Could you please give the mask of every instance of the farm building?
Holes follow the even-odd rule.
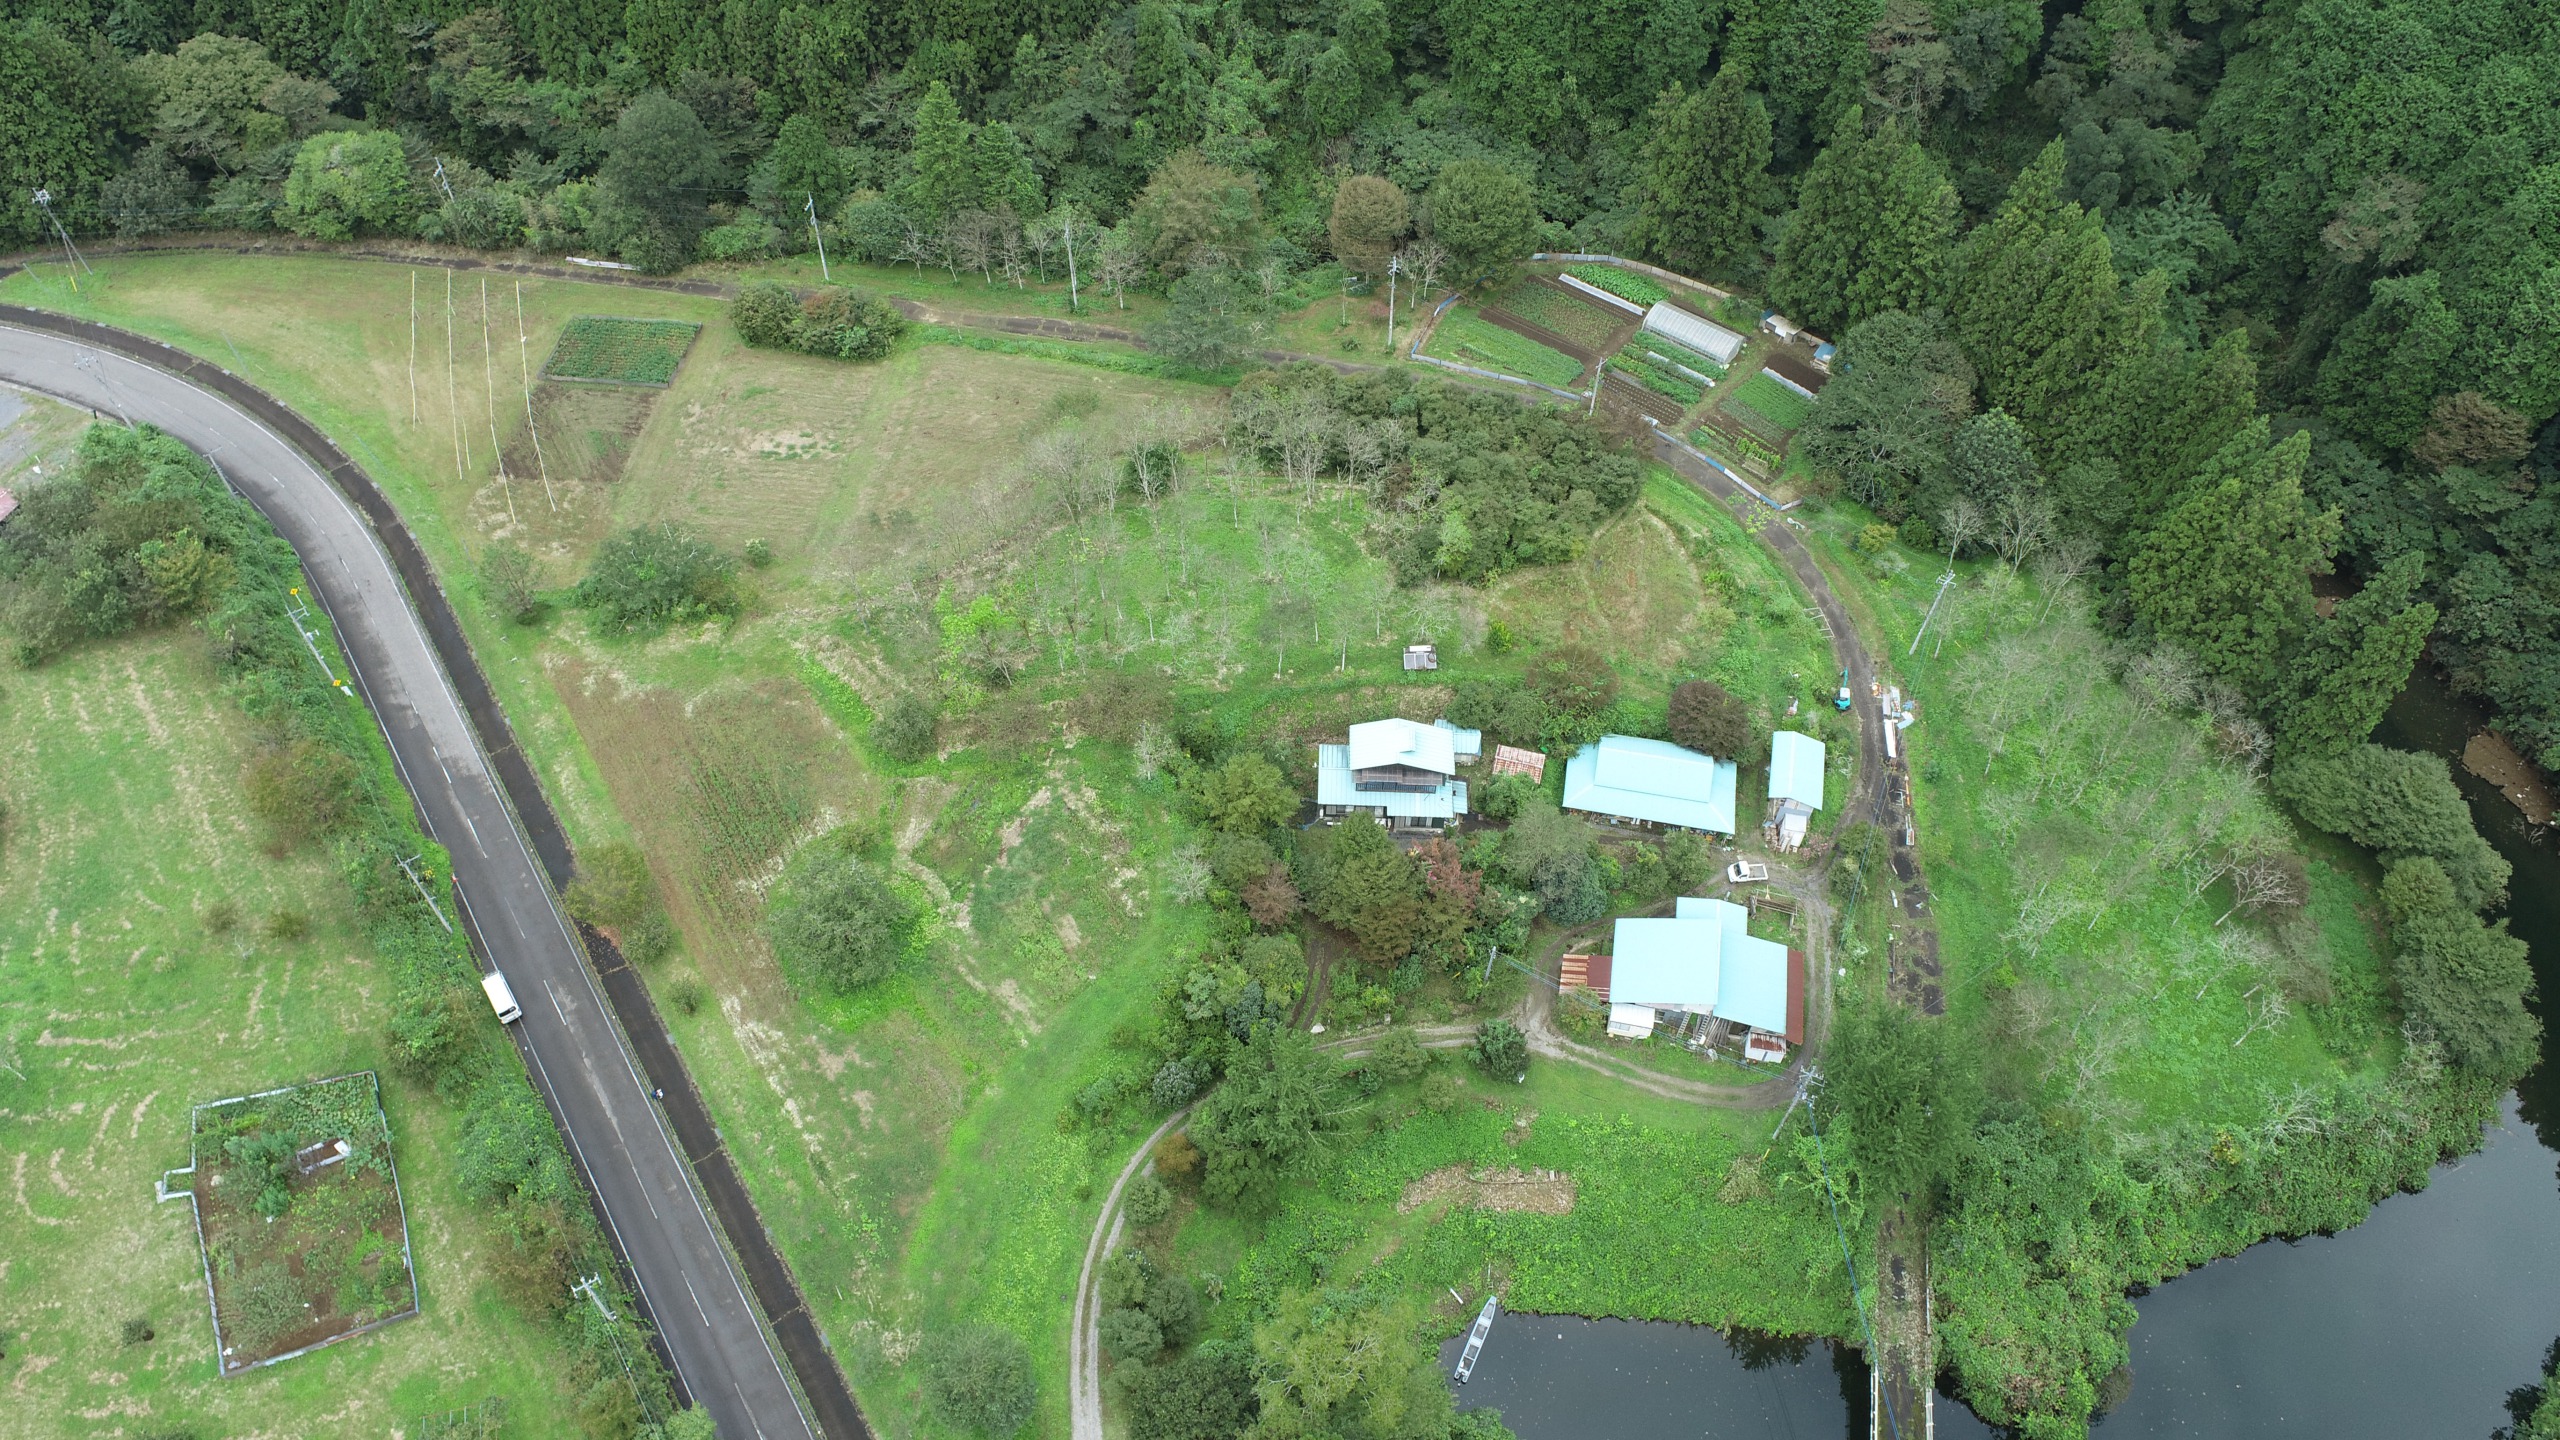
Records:
[[[1403,653],[1403,668],[1407,671],[1436,671],[1439,665],[1435,644],[1427,642],[1408,644]]]
[[[1722,365],[1731,365],[1745,344],[1742,336],[1702,318],[1667,301],[1654,303],[1646,313],[1642,328],[1660,334],[1674,342],[1711,357]]]
[[[1822,742],[1800,732],[1773,731],[1768,788],[1768,808],[1763,828],[1771,833],[1771,843],[1779,850],[1795,850],[1802,845],[1811,816],[1823,807],[1826,748]]]
[[[1317,799],[1321,818],[1334,823],[1357,811],[1366,811],[1391,828],[1436,830],[1468,811],[1467,783],[1456,778],[1459,734],[1476,735],[1475,748],[1480,748],[1480,733],[1398,719],[1387,719],[1350,726],[1345,744],[1318,746]]]
[[[1492,775],[1499,776],[1513,774],[1521,775],[1535,782],[1542,783],[1546,759],[1544,752],[1506,745],[1496,745],[1492,765]]]
[[[1459,727],[1444,717],[1433,722],[1433,727],[1447,733],[1451,738],[1455,761],[1460,766],[1472,765],[1482,757],[1482,731],[1478,729]]]
[[[1764,365],[1764,372],[1779,384],[1807,399],[1815,399],[1827,384],[1829,377],[1827,372],[1806,361],[1786,352],[1781,351],[1770,354]]]
[[[1581,749],[1567,764],[1562,808],[1608,819],[1676,829],[1734,834],[1738,771],[1736,764],[1658,740],[1610,734]]]
[[[1674,1025],[1712,1044],[1738,1038],[1750,1058],[1782,1059],[1788,1045],[1803,1043],[1806,975],[1802,953],[1748,934],[1746,910],[1720,899],[1682,897],[1671,917],[1629,918],[1616,921],[1611,956],[1566,956],[1558,980],[1564,988],[1581,988],[1610,1005],[1609,1034],[1629,1038],[1648,1038],[1659,1025]]]

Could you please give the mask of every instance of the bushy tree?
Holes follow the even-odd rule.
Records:
[[[735,561],[689,528],[669,522],[620,531],[603,542],[587,576],[572,592],[573,602],[586,609],[597,629],[608,634],[656,633],[670,625],[735,615],[743,604],[735,583]]]
[[[2136,616],[2161,636],[2189,650],[2213,673],[2252,697],[2268,697],[2279,681],[2284,654],[2308,629],[2313,614],[2310,575],[2326,571],[2338,528],[2338,516],[2313,511],[2301,490],[2310,437],[2300,432],[2271,447],[2263,418],[2233,438],[2188,488],[2184,499],[2144,541],[2127,566],[2128,590]]]
[[[315,135],[301,145],[287,181],[280,219],[295,232],[316,239],[343,240],[358,234],[396,231],[406,226],[416,209],[407,158],[398,136],[380,130]]]
[[[1843,1119],[1860,1178],[1883,1203],[1901,1203],[1925,1210],[1962,1160],[1981,1101],[1968,1046],[1959,1043],[1946,1021],[1922,1016],[1902,1005],[1872,999],[1840,1006],[1826,1050],[1821,1103]]]
[[[1389,1030],[1376,1044],[1370,1056],[1370,1065],[1380,1077],[1390,1083],[1402,1083],[1418,1078],[1428,1066],[1430,1057],[1410,1028],[1397,1027]]]
[[[2381,895],[2392,923],[2397,978],[2409,1016],[2444,1045],[2453,1060],[2504,1082],[2522,1074],[2535,1060],[2540,1027],[2522,1001],[2534,981],[2525,942],[2509,933],[2505,920],[2485,926],[2464,902],[2454,883],[2434,860],[2421,854],[2396,861],[2386,876]]]
[[[2362,743],[2339,752],[2295,755],[2278,763],[2271,777],[2272,788],[2310,825],[2344,836],[2391,859],[2413,856],[2429,857],[2451,881],[2465,909],[2479,910],[2503,899],[2512,867],[2479,833],[2443,758]]]
[[[1508,822],[1515,819],[1530,799],[1543,793],[1539,783],[1522,774],[1508,773],[1494,777],[1482,785],[1473,798],[1473,809],[1485,818],[1500,822]]]
[[[1126,1420],[1131,1440],[1230,1440],[1250,1432],[1257,1406],[1252,1373],[1243,1356],[1213,1341],[1161,1365],[1119,1367],[1109,1377],[1113,1397]]]
[[[1535,892],[1548,919],[1559,925],[1580,924],[1597,918],[1606,910],[1606,890],[1599,876],[1597,851],[1587,824],[1563,812],[1542,793],[1523,807],[1503,837],[1498,862],[1507,879]]]
[[[927,1408],[944,1423],[966,1430],[978,1430],[1001,1440],[1020,1429],[1036,1408],[1037,1392],[1027,1347],[1013,1332],[991,1325],[973,1325],[928,1335],[922,1350],[923,1390]]]
[[[1675,83],[1653,106],[1643,148],[1641,201],[1628,243],[1670,265],[1701,273],[1727,268],[1753,250],[1772,151],[1771,121],[1759,97],[1749,92],[1747,66],[1727,61],[1706,88],[1686,93]]]
[[[1258,191],[1251,178],[1211,163],[1194,149],[1175,153],[1155,172],[1131,209],[1130,222],[1147,263],[1171,280],[1204,270],[1219,271],[1240,267],[1259,244],[1261,218]]]
[[[682,102],[654,89],[631,102],[615,123],[598,179],[605,205],[605,218],[618,238],[623,259],[653,273],[668,273],[691,261],[698,238],[710,226],[707,198],[731,179],[721,153],[695,113]]]
[[[1463,286],[1503,279],[1534,250],[1540,217],[1536,197],[1528,182],[1511,170],[1491,160],[1469,158],[1456,161],[1442,169],[1429,194],[1427,232],[1448,250],[1455,277]]]
[[[2311,753],[2338,754],[2366,741],[2400,690],[2438,617],[2434,606],[2416,598],[2423,573],[2424,558],[2414,551],[2396,559],[2314,628],[2308,640],[2292,660],[2290,682],[2271,710],[2283,744]]]
[[[1507,1019],[1495,1017],[1481,1023],[1468,1052],[1474,1063],[1489,1076],[1497,1080],[1510,1081],[1525,1073],[1529,1059],[1526,1039],[1517,1026]]]
[[[846,286],[825,286],[802,302],[793,337],[795,347],[808,353],[846,360],[865,360],[885,357],[906,328],[905,316],[887,299]]]
[[[835,993],[848,993],[887,977],[906,961],[919,941],[926,917],[919,906],[891,884],[886,873],[838,837],[825,837],[804,847],[786,870],[769,905],[766,926],[778,956]]]
[[[729,308],[730,319],[749,346],[776,349],[792,348],[796,342],[800,310],[798,297],[790,286],[778,281],[751,281],[741,285]]]
[[[1322,1149],[1324,1134],[1335,1125],[1331,1068],[1306,1035],[1275,1023],[1258,1024],[1246,1045],[1230,1060],[1225,1078],[1202,1105],[1189,1130],[1204,1159],[1202,1195],[1214,1205],[1250,1212],[1266,1211],[1277,1202],[1280,1184]]]
[[[903,764],[918,764],[935,757],[937,750],[938,707],[931,696],[910,690],[892,698],[875,721],[871,731],[871,743],[889,758]]]
[[[1831,380],[1815,403],[1794,447],[1819,473],[1838,477],[1849,496],[1889,521],[1932,516],[1953,493],[1947,481],[1949,452],[1956,426],[1972,409],[1976,379],[1972,366],[1938,314],[1892,310],[1859,322],[1844,336]]]
[[[1327,233],[1336,259],[1352,274],[1374,280],[1383,280],[1389,257],[1411,228],[1411,204],[1404,191],[1382,176],[1356,175],[1346,178],[1336,190]]]
[[[792,239],[795,250],[810,244],[807,208],[814,199],[817,218],[834,218],[851,188],[842,159],[827,138],[818,117],[800,112],[783,121],[774,143],[749,180],[749,195]]]
[[[1672,742],[1714,757],[1742,760],[1752,751],[1757,733],[1746,706],[1712,681],[1692,680],[1675,685],[1670,695],[1668,728]]]
[[[2316,393],[2328,418],[2348,431],[2387,450],[2405,449],[2423,436],[2447,366],[2461,340],[2461,320],[2445,301],[2441,278],[2432,270],[2374,281],[2367,306],[2339,335],[2320,371]]]
[[[1151,1227],[1163,1221],[1171,1212],[1174,1199],[1169,1188],[1152,1174],[1142,1174],[1133,1178],[1123,1195],[1123,1210],[1132,1225],[1142,1228]]]
[[[1208,370],[1222,369],[1241,361],[1261,339],[1267,323],[1267,308],[1261,295],[1244,275],[1225,265],[1185,270],[1170,288],[1170,305],[1147,322],[1142,332],[1147,346],[1177,361]]]
[[[1842,114],[1829,143],[1805,175],[1793,222],[1780,246],[1771,299],[1795,319],[1831,334],[1887,310],[1924,308],[1944,298],[1949,253],[1959,213],[1955,192],[1935,163],[1893,119],[1867,134],[1863,110],[1852,106]]]
[[[1300,798],[1274,764],[1258,755],[1239,752],[1214,767],[1199,769],[1188,788],[1189,798],[1217,831],[1252,836],[1290,822],[1300,809]]]

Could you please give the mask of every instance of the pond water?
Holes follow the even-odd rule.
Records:
[[[2337,1236],[2265,1244],[2167,1283],[2137,1300],[2130,1397],[2097,1424],[2099,1440],[2144,1436],[2486,1439],[2508,1421],[2508,1392],[2536,1383],[2560,1332],[2560,1067],[2547,1060],[2509,1098],[2482,1151],[2437,1169],[2426,1191],[2386,1199],[2361,1226]],[[1725,1336],[1705,1327],[1509,1314],[1498,1320],[1460,1407],[1497,1408],[1522,1440],[1782,1440],[1866,1435],[1866,1372],[1857,1354],[1826,1343]],[[2515,866],[2508,919],[2532,949],[2546,1027],[2560,1009],[2560,853],[2488,784],[2456,769],[2481,830]],[[2480,715],[2423,674],[2396,703],[2377,740],[2456,758]],[[1996,1434],[1952,1399],[1939,1397],[1935,1431],[1946,1440]],[[1443,1346],[1444,1370],[1454,1366],[1462,1338]]]

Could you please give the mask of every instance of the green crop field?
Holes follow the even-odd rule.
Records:
[[[186,1203],[155,1204],[154,1179],[190,1159],[189,1111],[196,1103],[381,1065],[382,969],[366,948],[340,876],[325,855],[267,859],[245,809],[239,777],[254,737],[215,683],[200,635],[182,629],[90,646],[10,679],[0,698],[0,789],[7,803],[5,850],[0,850],[0,1162],[12,1167],[15,1201],[0,1210],[0,1320],[15,1378],[13,1435],[87,1437],[108,1416],[138,1433],[303,1434],[323,1414],[337,1432],[389,1433],[420,1414],[502,1395],[528,1434],[574,1432],[574,1401],[560,1386],[569,1362],[547,1333],[498,1295],[487,1268],[499,1243],[458,1189],[455,1113],[426,1089],[393,1080],[383,1093],[413,1229],[422,1315],[240,1378],[219,1379],[203,1264]]]
[[[1790,432],[1801,428],[1810,410],[1811,402],[1764,373],[1755,373],[1721,401],[1723,408],[1746,411],[1782,431]]]
[[[1632,321],[1630,317],[1606,311],[1553,286],[1523,279],[1487,301],[1485,307],[1500,309],[1596,352],[1605,348],[1612,337]]]
[[[1423,353],[1432,357],[1517,376],[1561,388],[1577,383],[1585,366],[1572,357],[1486,321],[1469,308],[1460,305],[1442,317]]]
[[[1611,358],[1612,369],[1634,380],[1645,388],[1687,406],[1696,404],[1705,394],[1704,388],[1686,376],[1651,361],[1643,352],[1639,342]]]
[[[1572,266],[1565,272],[1580,280],[1639,305],[1649,306],[1669,298],[1669,289],[1648,276],[1610,265],[1586,263]]]
[[[545,378],[657,386],[669,384],[700,330],[699,324],[581,314],[564,327],[542,372]]]

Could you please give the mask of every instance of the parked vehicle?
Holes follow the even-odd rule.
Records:
[[[499,1021],[503,1024],[512,1023],[520,1019],[522,1010],[503,972],[493,971],[483,977],[482,987]]]
[[[1738,884],[1766,882],[1771,875],[1767,864],[1736,859],[1727,869],[1726,878],[1729,883]]]

